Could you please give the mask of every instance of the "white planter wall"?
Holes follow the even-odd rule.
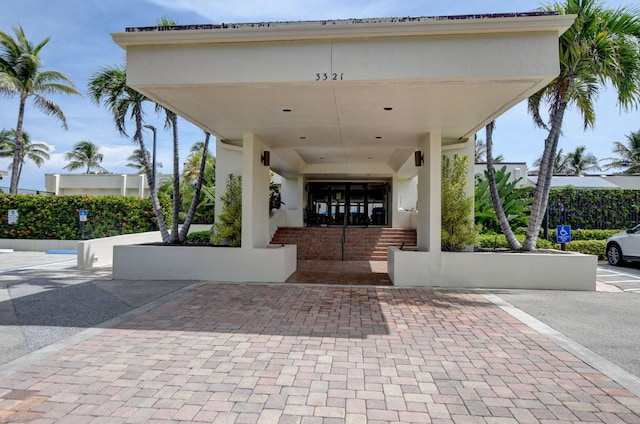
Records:
[[[390,278],[395,286],[411,286],[461,288],[518,289],[584,290],[594,291],[596,286],[597,257],[593,255],[586,255],[573,252],[553,253],[546,254],[538,253],[461,252],[447,252],[435,253],[416,251],[402,251],[396,247],[390,247],[388,251],[389,257],[388,268]]]

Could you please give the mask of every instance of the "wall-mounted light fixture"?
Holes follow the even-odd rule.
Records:
[[[265,150],[261,156],[261,161],[264,166],[269,166],[270,164],[270,152]]]
[[[414,154],[415,167],[421,167],[424,162],[424,156],[422,152],[423,151],[415,151]]]

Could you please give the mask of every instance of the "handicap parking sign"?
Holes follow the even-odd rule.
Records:
[[[79,218],[80,222],[86,222],[87,220],[87,210],[80,210],[79,213]]]
[[[567,243],[571,242],[571,227],[568,225],[561,225],[557,226],[557,242],[560,243]]]

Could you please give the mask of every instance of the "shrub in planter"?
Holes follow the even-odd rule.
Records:
[[[593,229],[576,229],[571,231],[571,237],[572,241],[583,240],[605,240],[612,235],[617,233],[624,232],[624,229],[603,230]],[[549,229],[549,240],[555,241],[557,238],[556,229]]]
[[[473,199],[466,194],[466,175],[468,167],[468,156],[454,155],[453,160],[444,154],[442,158],[442,183],[441,187],[442,193],[441,199],[442,205],[441,209],[442,215],[442,251],[464,251],[466,247],[475,243],[477,232],[471,216]]]
[[[215,244],[224,244],[236,247],[241,245],[242,211],[242,192],[241,177],[229,174],[227,178],[227,192],[220,198],[223,203],[222,212],[218,218],[218,222],[214,223],[212,241]]]
[[[566,244],[567,251],[580,252],[578,253],[597,255],[599,260],[605,260],[606,258],[605,252],[606,240],[577,240]]]
[[[210,231],[200,231],[196,232],[193,232],[188,234],[186,238],[186,242],[189,243],[208,244],[211,242],[212,232]]]

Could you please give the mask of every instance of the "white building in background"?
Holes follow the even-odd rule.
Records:
[[[131,28],[111,36],[126,51],[127,85],[216,136],[218,198],[225,193],[222,184],[228,174],[242,175],[242,247],[238,249],[212,249],[210,255],[224,256],[235,275],[225,275],[226,281],[284,281],[296,268],[295,247],[270,248],[270,220],[267,195],[270,169],[282,176],[281,194],[285,204],[279,214],[279,225],[302,226],[308,213],[325,215],[327,225],[342,223],[344,214],[356,215],[353,222],[392,227],[415,227],[418,235],[418,251],[389,250],[388,275],[396,285],[440,285],[444,280],[459,281],[460,266],[441,253],[441,155],[467,155],[473,161],[475,132],[549,83],[559,73],[558,38],[576,18],[546,12],[479,16],[396,18],[185,26],[166,28]],[[474,172],[469,170],[467,189],[473,195]]]
[[[511,174],[510,175],[509,181],[519,180],[515,187],[520,188],[533,185],[529,182],[526,162],[498,162],[493,164],[496,171],[506,166],[506,172]],[[483,175],[487,168],[486,162],[476,162],[474,166],[474,173],[477,174]]]
[[[145,174],[79,174],[45,174],[45,190],[56,195],[112,195],[135,196],[141,198],[145,198],[149,197],[148,183]],[[167,175],[157,174],[159,184],[166,178],[171,178]]]

